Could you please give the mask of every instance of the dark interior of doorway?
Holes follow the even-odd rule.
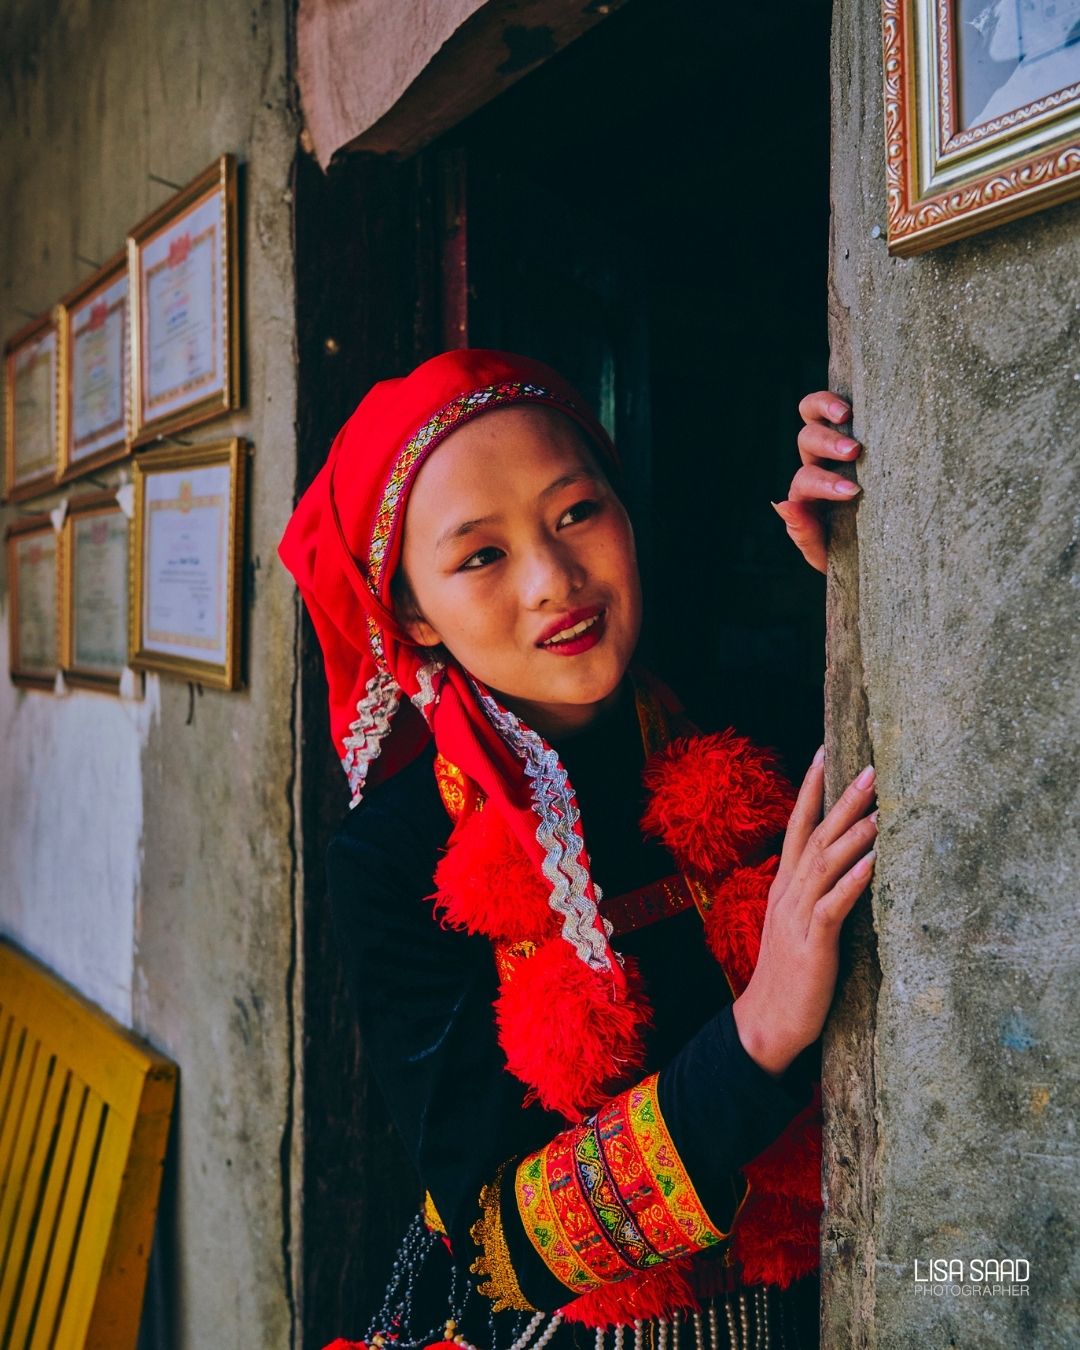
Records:
[[[373,381],[399,374],[453,341],[526,351],[565,371],[600,410],[624,457],[648,600],[642,656],[675,687],[704,726],[734,725],[780,750],[797,776],[821,739],[824,586],[791,547],[768,499],[783,496],[796,463],[797,399],[826,382],[829,4],[821,0],[786,6],[720,6],[713,0],[629,0],[625,6],[431,147],[403,163],[357,156],[323,174],[306,158],[297,159],[295,186],[301,490],[320,467],[335,432]],[[381,1298],[397,1238],[415,1211],[418,1191],[363,1058],[323,895],[323,853],[345,807],[340,769],[329,745],[321,664],[313,630],[303,629],[301,752],[304,989],[303,1346],[316,1350],[338,1335],[361,1336]]]

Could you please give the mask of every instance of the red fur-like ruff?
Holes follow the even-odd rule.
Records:
[[[434,879],[436,884],[435,909],[448,926],[515,941],[558,932],[559,917],[549,907],[550,887],[517,841],[499,812],[490,809],[474,812],[459,825],[454,842],[437,864]]]
[[[792,788],[777,770],[775,755],[731,731],[676,739],[649,758],[642,779],[651,796],[640,825],[647,834],[659,837],[681,865],[704,873],[724,873],[741,861],[758,845],[785,828],[795,798]]]
[[[819,1085],[815,1083],[812,1100],[788,1125],[782,1134],[767,1148],[742,1169],[750,1182],[753,1194],[769,1194],[788,1197],[793,1200],[819,1208],[821,1201],[821,1102]]]
[[[577,1298],[562,1310],[566,1322],[581,1323],[592,1328],[626,1323],[637,1318],[668,1317],[677,1309],[697,1309],[698,1303],[688,1279],[689,1262],[684,1258],[655,1267],[647,1273],[631,1277],[625,1281],[603,1285]]]
[[[510,1072],[531,1086],[539,1103],[576,1123],[623,1087],[630,1085],[644,1064],[643,1032],[652,1021],[652,1011],[644,995],[635,961],[625,957],[626,992],[620,996],[610,976],[587,968],[567,941],[559,936],[540,945],[533,956],[516,966],[513,976],[501,986],[495,1005],[500,1039]]]
[[[795,1280],[816,1270],[819,1262],[819,1207],[795,1206],[785,1197],[751,1194],[734,1230],[732,1251],[742,1268],[742,1279],[747,1284],[767,1283],[785,1288]]]
[[[710,951],[720,963],[740,992],[746,987],[753,973],[760,951],[760,936],[768,902],[768,895],[779,864],[779,855],[774,855],[757,866],[742,867],[734,870],[712,891],[713,903],[705,918],[705,934]]]

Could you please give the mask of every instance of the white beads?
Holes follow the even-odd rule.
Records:
[[[614,1350],[624,1350],[625,1335],[626,1327],[622,1324],[618,1324],[614,1329]]]
[[[525,1329],[515,1340],[509,1350],[524,1350],[544,1319],[545,1315],[544,1311],[537,1311],[530,1320]]]
[[[549,1323],[535,1343],[535,1350],[541,1350],[551,1340],[562,1320],[562,1314],[557,1312],[552,1317]]]
[[[634,1325],[634,1343],[633,1350],[643,1350],[644,1346],[644,1326],[643,1319],[639,1318],[635,1318]]]
[[[595,1335],[595,1350],[604,1350],[605,1340],[605,1331],[603,1327],[597,1327]]]

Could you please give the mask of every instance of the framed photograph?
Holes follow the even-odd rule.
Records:
[[[888,241],[890,253],[911,255],[1019,217],[1080,194],[1080,0],[883,0]]]
[[[67,683],[117,692],[128,658],[130,532],[128,519],[111,493],[99,493],[70,501],[61,536],[60,661]]]
[[[126,256],[121,252],[61,300],[59,308],[61,407],[60,478],[67,480],[125,457],[129,451],[130,356],[129,291]]]
[[[128,235],[128,262],[131,293],[132,363],[132,439],[136,446],[227,412],[239,406],[239,345],[237,223],[237,175],[235,158],[226,154]]]
[[[5,469],[5,498],[17,502],[54,487],[58,471],[59,453],[58,322],[53,312],[26,325],[5,344],[6,440]]]
[[[8,562],[10,585],[9,669],[12,680],[17,684],[50,690],[54,688],[58,665],[59,553],[56,534],[49,514],[38,514],[14,522],[7,531]]]
[[[240,686],[240,603],[247,446],[234,438],[222,443],[191,448],[154,450],[136,458],[132,561],[133,584],[129,664],[224,689]]]

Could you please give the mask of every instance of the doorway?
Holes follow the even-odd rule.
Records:
[[[709,0],[628,0],[627,4],[427,149],[403,162],[357,156],[322,172],[306,157],[298,158],[295,179],[300,490],[320,468],[335,433],[369,386],[451,345],[497,346],[539,357],[566,374],[597,409],[621,450],[647,600],[641,657],[676,689],[704,730],[730,725],[779,751],[797,780],[821,739],[825,585],[795,552],[768,501],[785,495],[796,461],[797,400],[826,382],[829,4],[816,0],[793,6],[726,7]],[[319,647],[305,615],[302,639],[300,757],[304,907],[303,1325],[305,1350],[362,1324],[380,1301],[397,1242],[421,1194],[363,1059],[324,897],[323,851],[346,806],[341,770],[329,742]]]

